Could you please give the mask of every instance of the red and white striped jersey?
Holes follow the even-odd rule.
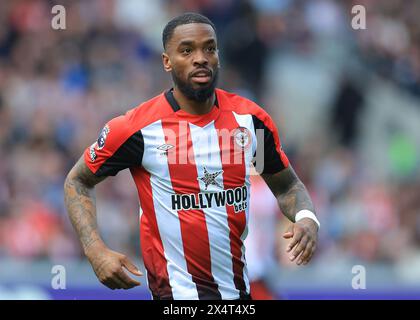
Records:
[[[154,299],[239,299],[249,295],[249,284],[246,267],[244,241],[247,235],[250,189],[250,167],[256,159],[263,159],[260,167],[264,173],[275,173],[288,166],[288,160],[282,149],[275,124],[267,113],[253,102],[237,95],[216,88],[216,102],[210,112],[204,115],[192,115],[181,109],[173,97],[173,91],[169,90],[109,121],[102,130],[97,141],[86,149],[84,158],[87,165],[96,176],[116,175],[120,170],[129,168],[136,185],[140,202],[140,231],[142,255],[147,273],[148,284]]]

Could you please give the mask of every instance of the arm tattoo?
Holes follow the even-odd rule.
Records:
[[[64,197],[65,203],[71,222],[79,237],[81,243],[85,252],[96,241],[101,240],[97,226],[96,211],[96,199],[94,190],[94,186],[106,178],[99,178],[94,175],[85,164],[82,156],[72,169],[65,180],[64,189]]]
[[[292,167],[290,166],[278,173],[272,175],[266,174],[261,175],[275,196],[282,212],[286,216],[292,221],[295,222],[295,214],[301,210],[307,209],[315,213],[314,207],[308,192],[304,185],[297,176]]]

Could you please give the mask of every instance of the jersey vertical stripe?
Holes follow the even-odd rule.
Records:
[[[228,214],[228,220],[230,231],[230,240],[235,287],[240,291],[241,296],[247,293],[244,276],[244,262],[242,256],[242,248],[243,244],[242,237],[245,231],[246,215],[245,211],[235,213],[234,207],[227,205],[226,210]],[[244,153],[240,148],[236,148],[234,144],[234,138],[231,133],[229,139],[224,139],[221,135],[219,138],[219,146],[221,153],[224,183],[224,189],[234,188],[245,184],[245,177],[246,171],[244,161]],[[238,128],[238,124],[232,112],[226,110],[215,122],[215,127],[219,130],[226,129],[233,133],[234,130]]]
[[[239,291],[235,289],[232,261],[232,256],[225,253],[230,251],[229,227],[227,213],[225,207],[211,207],[203,209],[206,217],[209,239],[212,267],[212,273],[220,291],[222,299],[235,299],[239,298]],[[189,124],[192,139],[194,154],[197,161],[196,165],[197,169],[197,173],[199,177],[205,176],[205,170],[212,173],[220,172],[220,174],[216,179],[217,185],[212,184],[206,185],[203,180],[199,180],[200,188],[201,192],[217,192],[223,189],[223,180],[222,165],[220,157],[220,152],[218,140],[218,134],[212,122],[203,127],[197,126],[193,124]]]
[[[181,228],[182,242],[188,271],[192,276],[193,281],[196,283],[199,299],[216,299],[221,297],[211,271],[211,260],[208,233],[204,211],[197,209],[191,210],[178,210],[178,214]],[[178,194],[193,193],[198,194],[200,190],[198,183],[197,171],[195,163],[189,126],[186,122],[168,118],[162,120],[162,126],[164,131],[167,144],[175,144],[174,151],[177,159],[176,163],[169,162],[169,171],[174,192]],[[168,139],[175,131],[176,133],[175,143]],[[180,158],[187,162],[179,165]],[[169,155],[168,159],[171,159]]]
[[[162,239],[160,235],[153,198],[153,195],[150,178],[150,173],[142,168],[137,169],[132,169],[134,179],[138,188],[140,203],[143,213],[141,216],[140,233],[141,244],[143,256],[143,260],[146,268],[149,272],[147,272],[149,287],[153,294],[172,298],[172,291],[169,282],[169,278],[167,270],[167,266]]]
[[[251,186],[250,177],[250,166],[252,162],[253,156],[257,147],[257,139],[256,139],[254,127],[252,115],[246,114],[238,114],[234,112],[233,113],[238,124],[242,127],[248,129],[252,137],[251,145],[244,150],[245,154],[246,184],[249,191]],[[244,263],[244,276],[246,279],[245,283],[247,292],[251,291],[250,290],[249,286],[247,266],[245,258],[245,245],[242,245],[242,260]],[[246,215],[246,227],[244,232],[241,237],[242,241],[245,242],[245,239],[248,233],[248,229],[249,213],[250,208],[249,206],[245,209]],[[248,202],[250,202],[251,192],[247,194],[249,194]]]
[[[153,174],[150,180],[153,194],[153,203],[160,234],[166,235],[162,239],[167,266],[169,281],[174,299],[198,299],[196,286],[187,270],[187,263],[184,256],[183,244],[180,223],[177,211],[170,210],[171,194],[173,192],[166,156],[161,155],[161,159],[153,159],[160,156],[150,150],[146,150],[144,162],[149,163],[158,161],[160,165],[153,168]],[[164,145],[165,141],[164,131],[160,120],[152,124],[142,130],[146,146]],[[161,188],[163,184],[166,188]]]

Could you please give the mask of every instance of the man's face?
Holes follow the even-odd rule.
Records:
[[[189,99],[202,102],[211,97],[216,86],[219,64],[216,35],[213,29],[210,25],[201,23],[191,23],[176,27],[171,38],[168,42],[166,47],[166,51],[163,55],[163,62],[165,71],[171,72],[173,80],[178,89]]]

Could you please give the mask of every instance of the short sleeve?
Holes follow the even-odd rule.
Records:
[[[126,120],[125,116],[119,116],[109,121],[102,129],[99,134],[98,140],[85,150],[84,155],[85,163],[96,176],[114,176],[120,171],[132,167],[141,165],[144,149],[144,142],[141,130],[135,131],[131,128]]]
[[[265,111],[261,110],[257,115],[253,115],[253,119],[254,127],[257,139],[257,149],[254,156],[255,161],[254,165],[257,171],[261,174],[265,173],[268,174],[274,174],[288,167],[289,165],[289,161],[282,147],[276,125],[272,119]]]

